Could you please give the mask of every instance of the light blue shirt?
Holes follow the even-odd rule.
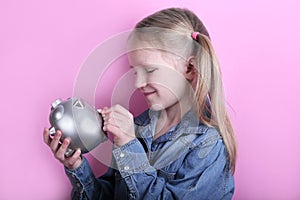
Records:
[[[112,165],[104,175],[98,178],[95,177],[86,159],[83,156],[83,161],[80,167],[74,170],[65,169],[66,173],[70,180],[73,186],[72,195],[72,199],[170,199],[210,199],[214,200],[223,199],[232,199],[234,191],[234,181],[227,158],[226,148],[220,135],[216,129],[203,125],[192,111],[186,113],[179,124],[173,127],[166,133],[153,141],[156,124],[159,116],[159,112],[147,110],[135,119],[136,134],[137,138],[118,148],[113,149],[113,160]]]

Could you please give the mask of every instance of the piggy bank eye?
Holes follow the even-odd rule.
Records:
[[[62,105],[58,105],[53,112],[53,115],[52,115],[55,121],[56,119],[56,121],[62,118],[64,113],[64,107]]]

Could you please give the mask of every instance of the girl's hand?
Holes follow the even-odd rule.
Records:
[[[71,139],[69,138],[65,138],[61,145],[60,142],[59,142],[62,135],[62,132],[57,130],[53,138],[54,139],[50,138],[49,131],[46,127],[43,134],[44,140],[44,141],[50,148],[54,155],[56,159],[60,161],[66,168],[71,169],[75,169],[79,167],[82,162],[80,149],[76,150],[72,156],[68,157],[65,156],[66,151],[71,141]]]
[[[99,112],[103,115],[104,123],[103,127],[104,131],[110,132],[114,137],[114,144],[118,147],[122,146],[135,138],[134,125],[133,116],[128,110],[123,107],[119,105],[115,105],[110,108],[105,107]]]

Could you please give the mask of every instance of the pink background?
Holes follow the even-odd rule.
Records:
[[[25,1],[4,0],[0,1],[0,77],[1,96],[0,101],[1,121],[0,196],[0,200],[23,199],[63,199],[69,199],[71,187],[64,173],[62,165],[55,160],[47,146],[42,143],[42,127],[49,127],[48,116],[51,102],[58,97],[66,98],[72,95],[73,87],[81,65],[94,48],[111,36],[130,29],[143,17],[163,8],[176,6],[189,8],[195,11],[204,22],[210,33],[222,67],[227,100],[235,129],[239,145],[237,168],[235,176],[236,188],[234,199],[300,199],[300,144],[300,132],[299,128],[300,112],[299,104],[300,100],[300,46],[299,1],[289,0],[215,1],[174,0],[154,1],[138,0],[120,1],[112,0],[103,2],[94,0],[84,2],[79,0],[49,1],[29,0]],[[112,86],[121,74],[122,70],[115,69],[105,75],[105,87],[97,90],[96,106],[109,105]],[[97,176],[103,173],[103,166],[89,153],[88,157]],[[143,108],[145,104],[136,102],[137,108],[132,110],[136,114]],[[141,97],[136,93],[136,99]]]

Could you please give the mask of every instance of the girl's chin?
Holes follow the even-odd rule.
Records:
[[[156,104],[148,104],[150,110],[156,111],[160,111],[165,109],[162,105]]]

